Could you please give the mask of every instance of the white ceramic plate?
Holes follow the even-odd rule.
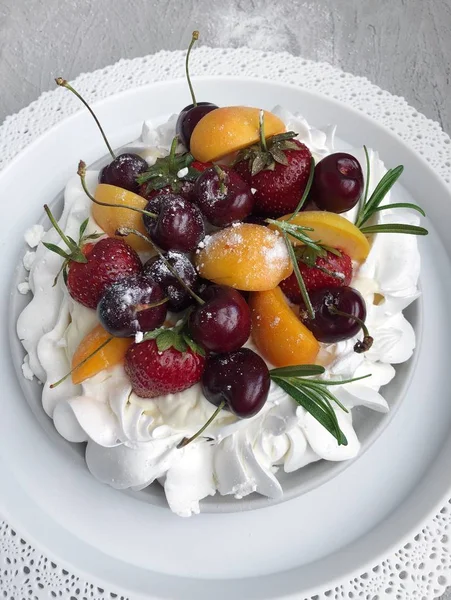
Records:
[[[443,244],[450,246],[446,224],[450,222],[451,210],[447,188],[422,160],[386,130],[359,113],[329,99],[295,88],[252,79],[205,78],[197,80],[197,96],[221,104],[247,104],[270,108],[279,103],[294,111],[301,111],[312,124],[338,123],[340,137],[353,145],[366,144],[379,150],[387,165],[404,164],[403,187],[398,193],[405,198],[412,196],[425,207],[431,219],[429,238],[420,241],[423,259],[424,333],[409,391],[391,422],[365,454],[329,482],[289,502],[246,513],[206,514],[185,521],[165,510],[97,483],[87,471],[82,460],[62,441],[48,435],[33,413],[41,414],[37,404],[32,411],[20,391],[11,362],[6,323],[11,323],[8,294],[21,248],[24,229],[41,218],[43,203],[56,197],[76,168],[79,158],[91,163],[104,154],[101,138],[85,110],[67,119],[26,149],[0,174],[4,224],[0,269],[5,287],[0,302],[4,326],[1,347],[3,409],[0,424],[0,511],[34,543],[61,563],[82,572],[87,579],[128,595],[157,598],[287,598],[313,593],[376,563],[381,555],[402,542],[434,510],[450,488],[445,475],[451,456],[451,401],[446,379],[450,323],[447,306],[451,291],[450,262]],[[95,108],[115,147],[137,137],[144,118],[162,119],[181,108],[180,98],[186,98],[185,82],[176,81],[131,90],[99,103]]]

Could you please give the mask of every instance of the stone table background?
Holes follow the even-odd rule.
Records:
[[[193,29],[200,29],[202,42],[211,46],[236,47],[244,45],[267,51],[287,51],[313,60],[326,61],[356,75],[365,76],[381,88],[402,96],[417,109],[438,122],[447,133],[451,133],[451,0],[133,0],[0,0],[0,120],[26,106],[42,92],[54,88],[53,78],[61,75],[70,80],[80,73],[101,68],[120,59],[146,55],[162,49],[172,50],[186,48]],[[442,599],[451,600],[451,589]]]

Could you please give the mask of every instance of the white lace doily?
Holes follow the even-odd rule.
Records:
[[[201,47],[192,53],[191,68],[193,75],[233,75],[257,77],[299,85],[340,100],[372,117],[395,132],[410,146],[422,155],[451,187],[451,139],[441,129],[438,123],[431,121],[407,104],[405,100],[382,90],[365,79],[348,74],[328,64],[309,61],[284,53],[271,53],[248,49],[216,49]],[[319,592],[312,600],[341,600],[346,598],[366,600],[398,599],[403,600],[432,600],[444,592],[451,583],[451,499],[441,511],[405,546],[369,571],[332,589]],[[124,599],[112,590],[106,591],[61,568],[32,547],[8,524],[0,521],[0,590],[5,600],[40,599],[83,600]],[[92,102],[130,88],[157,81],[183,77],[185,52],[162,51],[155,55],[119,62],[100,71],[80,75],[75,81],[74,86]],[[37,101],[15,115],[8,118],[0,128],[0,169],[4,167],[17,153],[59,121],[80,109],[80,103],[63,89],[44,93]]]

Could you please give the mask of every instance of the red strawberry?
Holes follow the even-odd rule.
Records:
[[[102,239],[95,244],[91,243],[84,244],[81,250],[88,262],[77,262],[70,259],[67,276],[67,287],[70,294],[75,300],[88,307],[95,309],[106,288],[116,281],[126,276],[139,273],[143,266],[136,252],[122,240],[108,237]]]
[[[266,141],[266,149],[260,144],[244,150],[239,153],[235,168],[255,191],[254,196],[256,202],[254,212],[265,216],[278,217],[293,212],[296,208],[306,188],[312,166],[312,157],[309,149],[299,141],[291,139],[295,134],[291,132],[274,136]]]
[[[200,172],[202,172],[209,168],[213,166],[213,163],[209,162],[206,162],[194,161],[191,163],[191,167],[196,170]]]
[[[340,255],[330,251],[324,251],[322,256],[305,246],[296,250],[298,257],[298,265],[308,292],[312,292],[318,289],[336,287],[349,286],[352,278],[352,263],[350,257],[346,254],[340,251]],[[298,304],[302,302],[302,298],[298,283],[294,272],[291,276],[281,282],[280,286],[285,295],[294,303]]]
[[[129,348],[126,354],[124,368],[131,382],[134,393],[141,397],[152,398],[167,394],[180,392],[200,381],[205,365],[205,358],[188,347],[183,352],[172,346],[161,351],[159,351],[156,339],[150,339],[137,344],[133,343]],[[167,329],[165,333],[170,333]]]

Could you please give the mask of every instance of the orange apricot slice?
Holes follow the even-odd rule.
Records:
[[[314,364],[320,347],[318,342],[313,335],[298,318],[288,304],[279,286],[272,290],[252,293],[249,300],[252,317],[252,338],[260,353],[275,366],[279,367],[302,364]]]
[[[203,162],[213,161],[258,142],[259,138],[259,115],[261,109],[242,106],[231,106],[216,109],[206,114],[199,122],[194,129],[190,141],[190,151],[196,160]],[[284,132],[286,128],[284,123],[276,115],[264,110],[264,122],[265,136],[269,137]]]
[[[128,338],[118,338],[114,337],[107,343],[107,340],[112,336],[100,325],[98,325],[82,339],[73,356],[72,361],[72,380],[74,384],[78,384],[104,370],[123,362],[126,352],[133,340]],[[87,360],[87,358],[105,343],[106,345]],[[84,364],[80,364],[85,360]]]
[[[134,229],[147,236],[143,223],[142,214],[132,210],[124,208],[116,208],[124,205],[144,209],[147,203],[146,199],[132,192],[119,187],[107,184],[99,184],[96,189],[94,197],[98,201],[116,205],[114,207],[104,206],[92,203],[92,216],[99,226],[111,237],[121,237],[116,235],[117,229],[121,227]],[[148,251],[152,248],[149,243],[135,235],[129,235],[126,239],[127,243],[137,251]]]
[[[280,235],[264,226],[242,223],[219,231],[205,238],[204,248],[198,251],[195,261],[199,274],[204,278],[216,283],[230,286],[237,289],[248,291],[256,291],[272,289],[292,273],[293,267],[283,239]]]
[[[293,224],[312,228],[314,231],[305,231],[305,234],[313,240],[318,241],[333,248],[339,249],[350,256],[351,259],[362,263],[368,256],[370,249],[370,245],[368,240],[365,236],[355,225],[345,218],[338,214],[325,211],[305,211],[297,214],[290,222]],[[294,245],[299,245],[302,243],[290,237]],[[291,215],[286,215],[278,220],[288,220]]]

